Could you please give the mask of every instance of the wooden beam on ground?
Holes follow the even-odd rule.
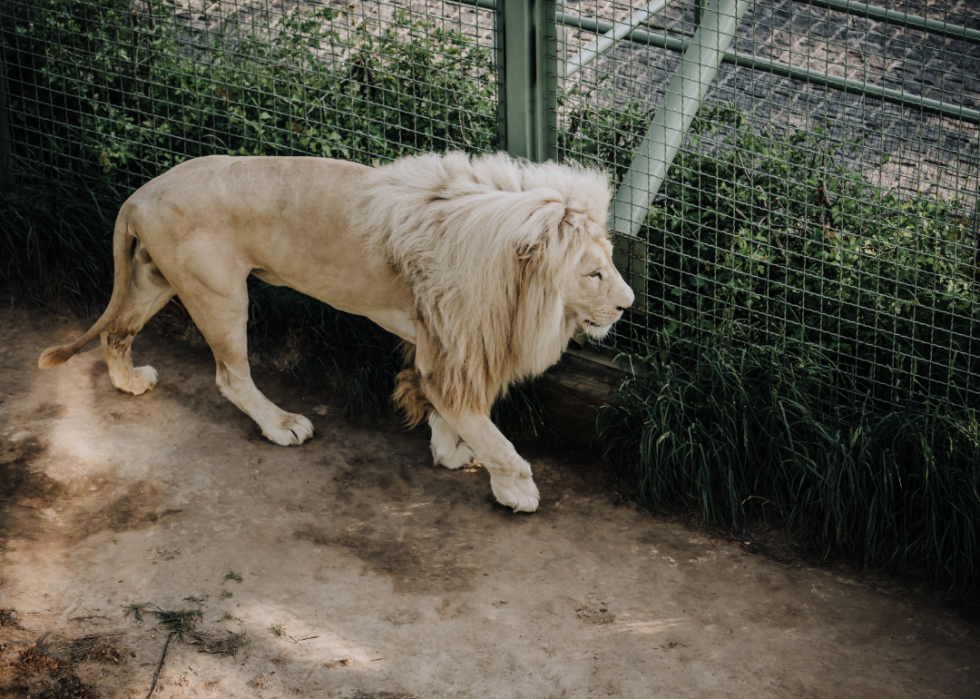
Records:
[[[592,441],[596,433],[596,420],[598,408],[606,404],[616,404],[618,400],[616,394],[627,375],[615,361],[585,350],[569,350],[563,356],[562,360],[543,375],[537,382],[537,386],[549,415],[549,426],[560,439],[571,443],[586,444]]]

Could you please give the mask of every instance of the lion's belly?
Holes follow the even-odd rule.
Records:
[[[301,277],[293,278],[287,273],[262,269],[254,269],[251,274],[272,285],[289,287],[315,298],[341,311],[367,317],[386,330],[407,341],[414,343],[416,333],[413,321],[410,291],[396,279],[386,274],[387,269],[375,270],[371,264],[353,265],[341,270],[328,262],[320,267],[320,274],[315,278]]]

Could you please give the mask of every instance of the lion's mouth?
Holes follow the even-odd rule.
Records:
[[[601,324],[589,319],[582,319],[581,326],[585,333],[596,339],[602,339],[611,328],[611,324]]]

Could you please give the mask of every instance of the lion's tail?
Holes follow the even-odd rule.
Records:
[[[86,333],[71,344],[47,348],[39,358],[38,366],[43,369],[55,367],[66,362],[100,333],[120,312],[127,298],[132,275],[131,249],[134,238],[129,229],[128,217],[121,212],[115,223],[113,242],[114,277],[112,294],[107,308],[102,315]]]

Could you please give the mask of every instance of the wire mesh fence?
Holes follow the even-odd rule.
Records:
[[[632,224],[619,226],[618,261],[637,292],[638,305],[609,341],[613,350],[640,351],[659,336],[691,339],[702,345],[737,334],[747,342],[802,341],[817,345],[845,366],[851,390],[887,405],[928,397],[968,407],[980,394],[977,203],[980,107],[980,17],[967,3],[888,0],[881,9],[842,0],[608,1],[523,2],[414,0],[3,0],[0,4],[6,127],[0,126],[4,181],[30,194],[64,181],[102,189],[109,210],[143,182],[184,159],[213,153],[316,155],[373,162],[425,150],[487,151],[505,147],[531,156],[514,124],[536,109],[545,130],[536,153],[607,168],[623,198],[644,203]],[[677,134],[679,150],[662,186],[637,178],[637,151],[649,146],[648,131],[703,22],[714,11],[741,16],[690,130]],[[538,13],[539,23],[513,29],[517,12]],[[513,88],[530,75],[525,92]]]
[[[657,333],[696,339],[701,346],[734,333],[750,341],[802,340],[819,346],[845,369],[859,401],[869,397],[891,407],[928,397],[970,407],[980,396],[980,309],[978,291],[977,181],[980,92],[980,16],[965,3],[886,2],[882,9],[849,3],[758,0],[747,4],[733,41],[665,181],[629,238],[621,263],[645,303],[617,331],[616,346],[632,349]],[[603,164],[621,181],[626,175],[707,8],[697,2],[568,2],[558,10],[559,133],[561,157]],[[720,3],[730,13],[740,3]]]
[[[3,4],[5,68],[11,126],[12,160],[10,167],[23,186],[34,177],[95,177],[132,188],[183,159],[212,153],[317,155],[371,162],[422,150],[466,149],[474,151],[491,149],[496,135],[493,17],[486,12],[447,3],[330,2],[325,3],[260,0],[33,1],[7,0]]]

